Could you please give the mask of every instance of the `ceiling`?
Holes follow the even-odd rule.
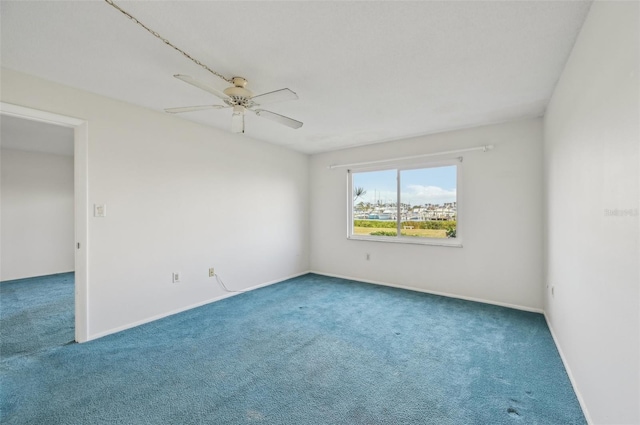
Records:
[[[73,156],[74,152],[74,129],[67,127],[59,126],[38,121],[28,120],[2,114],[0,117],[0,147],[7,149],[12,149],[48,153],[59,155]]]
[[[410,2],[398,1],[252,2],[208,1],[120,1],[116,3],[176,45],[227,78],[240,75],[249,81],[248,88],[257,94],[288,87],[299,95],[299,100],[274,104],[264,108],[305,122],[297,131],[248,113],[245,135],[307,153],[312,153],[542,115],[588,11],[590,1],[438,1]],[[168,107],[221,104],[217,98],[172,77],[175,73],[188,74],[224,90],[227,84],[161,42],[104,1],[1,1],[1,60],[4,67],[160,111]],[[180,117],[229,131],[232,113],[227,109],[184,113]]]

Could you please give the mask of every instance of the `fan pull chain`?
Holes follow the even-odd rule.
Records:
[[[107,3],[122,13],[134,22],[167,45],[171,47],[193,62],[206,70],[216,76],[233,85],[232,79],[228,78],[213,70],[206,65],[194,58],[189,54],[173,44],[168,40],[155,31],[151,29],[141,22],[136,18],[116,4],[115,4],[113,0],[105,0]]]

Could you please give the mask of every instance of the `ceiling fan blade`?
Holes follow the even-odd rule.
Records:
[[[282,89],[255,96],[250,99],[257,105],[263,105],[269,103],[273,103],[291,100],[297,100],[298,98],[297,94],[289,89],[287,88]]]
[[[232,122],[231,129],[232,133],[244,133],[244,114],[242,113],[234,113],[232,116]]]
[[[266,118],[284,125],[289,127],[295,129],[302,127],[303,123],[299,121],[293,119],[276,113],[260,109],[254,110],[254,111],[258,116]]]
[[[204,105],[202,106],[181,107],[169,108],[164,109],[165,112],[170,113],[179,113],[197,111],[211,109],[218,109],[227,108],[230,106],[214,105]]]
[[[175,74],[174,77],[179,79],[187,83],[210,93],[224,100],[230,98],[221,91],[213,87],[208,84],[195,79],[191,76],[180,74]]]

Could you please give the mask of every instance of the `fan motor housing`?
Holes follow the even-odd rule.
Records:
[[[223,91],[230,99],[224,101],[229,105],[232,106],[240,105],[246,108],[252,106],[253,102],[250,100],[253,95],[251,91],[245,88],[247,82],[244,78],[240,77],[234,77],[232,80],[234,86],[228,88]]]
[[[224,90],[224,92],[227,96],[232,97],[240,97],[251,98],[253,94],[252,93],[252,92],[242,87],[236,87],[238,86],[234,87],[230,87]]]

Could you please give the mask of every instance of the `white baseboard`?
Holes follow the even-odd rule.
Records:
[[[12,282],[10,281],[31,279],[45,277],[54,276],[63,274],[74,273],[75,270],[71,270],[69,271],[65,271],[53,272],[44,274],[32,275],[21,277],[16,277],[8,279],[4,279],[0,280],[0,283],[10,282]]]
[[[495,301],[472,297],[463,296],[444,292],[434,291],[413,287],[384,282],[346,276],[314,271],[310,271],[310,273],[349,280],[397,288],[413,291],[459,299],[510,308],[525,311],[544,314],[544,310],[531,307],[499,302]]]
[[[579,390],[568,362],[563,352],[546,312],[544,312],[544,316],[549,329],[556,347],[559,353],[565,369],[570,380],[572,386],[587,422],[590,425],[594,423],[591,418],[585,402],[580,391]]]
[[[267,286],[310,273],[307,271],[304,272],[259,284],[245,289],[241,292],[231,292],[222,294],[215,297],[186,306],[153,316],[131,323],[117,327],[101,332],[94,334],[90,334],[85,342],[93,340],[112,334],[139,326],[148,323],[170,316],[217,301]]]

